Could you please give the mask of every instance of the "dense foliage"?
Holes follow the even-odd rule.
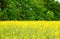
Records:
[[[60,3],[56,2],[58,1],[52,0],[8,0],[10,1],[6,0],[0,0],[0,20],[60,20]]]

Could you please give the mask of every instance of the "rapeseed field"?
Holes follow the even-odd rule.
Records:
[[[58,21],[0,21],[0,39],[60,39],[60,22]]]

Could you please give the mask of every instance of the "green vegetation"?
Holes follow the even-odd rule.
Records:
[[[28,28],[21,28],[15,27],[17,28],[11,27],[7,27],[9,28],[5,27],[7,28],[0,28],[0,39],[59,39],[60,37],[59,33],[60,31],[53,29],[53,30],[50,28],[45,28],[47,27],[44,28],[43,26],[38,29],[32,28],[26,27]],[[45,29],[42,29],[43,28]]]
[[[10,1],[6,0],[0,0],[0,20],[60,20],[60,3],[54,0],[8,0]]]

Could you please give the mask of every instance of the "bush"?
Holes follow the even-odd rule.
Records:
[[[60,12],[60,10],[59,12],[60,8],[59,10],[60,3],[56,2],[53,0],[8,0],[10,1],[6,0],[0,0],[0,20],[59,20],[60,18],[60,14],[59,16]],[[49,13],[48,14],[48,12],[49,12]],[[55,16],[55,14],[56,14],[56,15]],[[50,16],[52,17],[49,17]]]

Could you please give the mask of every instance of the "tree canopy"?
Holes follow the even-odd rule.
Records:
[[[6,0],[0,0],[0,20],[60,20],[60,3],[58,1],[52,0],[8,0],[10,1]]]

